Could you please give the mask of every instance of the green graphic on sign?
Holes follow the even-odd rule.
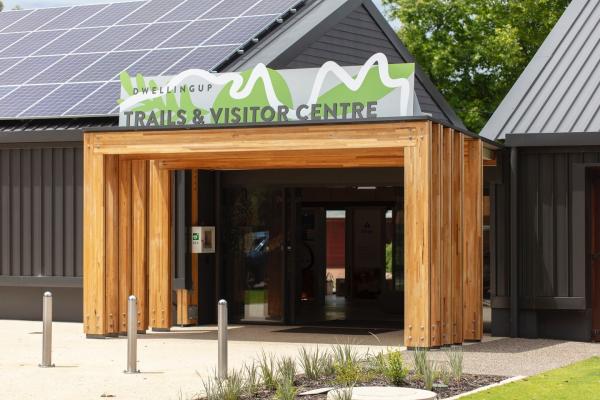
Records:
[[[198,241],[200,240],[200,236],[199,233],[193,233],[192,236],[192,240],[194,241]]]

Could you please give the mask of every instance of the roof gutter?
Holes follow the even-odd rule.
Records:
[[[505,147],[553,147],[576,146],[600,146],[600,132],[596,133],[533,133],[529,134],[525,133],[513,134],[506,134]]]

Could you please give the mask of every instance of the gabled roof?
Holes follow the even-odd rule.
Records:
[[[553,134],[563,137],[570,133],[574,139],[584,133],[600,133],[600,28],[600,0],[573,0],[520,77],[482,130],[481,136],[494,140],[505,139],[507,134],[513,137],[525,134],[536,134],[536,142],[540,143]],[[521,136],[519,143],[529,139]]]
[[[409,53],[378,9],[370,0],[305,0],[298,8],[287,14],[287,19],[273,26],[258,40],[249,41],[243,52],[237,51],[232,54],[220,65],[219,70],[242,70],[250,68],[261,62],[273,68],[286,68],[317,67],[327,60],[332,60],[344,65],[358,65],[364,63],[374,52],[384,52],[392,63],[415,62]],[[0,121],[0,142],[19,141],[27,141],[30,131],[35,141],[39,141],[41,131],[55,131],[71,135],[79,130],[78,125],[86,126],[85,118],[72,123],[66,118],[57,116],[56,125],[50,120],[34,120],[28,119]],[[417,66],[415,84],[415,89],[422,111],[443,122],[461,129],[465,129],[463,123],[423,71]],[[89,118],[92,124],[100,120],[104,124],[110,124],[111,117],[116,125],[116,118],[107,115],[105,119]],[[268,3],[279,2],[288,4],[297,2],[289,0],[263,0]]]

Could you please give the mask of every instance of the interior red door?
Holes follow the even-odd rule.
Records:
[[[589,210],[590,220],[590,258],[591,278],[592,282],[591,286],[592,296],[592,341],[600,341],[600,171],[594,171],[591,177]]]

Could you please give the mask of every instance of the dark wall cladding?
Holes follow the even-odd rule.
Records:
[[[579,242],[578,238],[585,240],[585,223],[581,226],[574,222],[574,215],[583,205],[572,205],[575,180],[578,173],[577,164],[600,163],[600,148],[584,148],[567,147],[563,148],[520,148],[518,162],[519,185],[518,190],[518,257],[519,303],[521,309],[557,310],[582,309],[586,307],[587,274],[585,256],[580,254],[584,246],[573,247],[574,242]],[[506,159],[503,184],[494,186],[493,217],[495,228],[495,256],[492,273],[492,304],[496,307],[507,307],[510,294],[510,241],[509,218],[510,190],[507,184],[510,180],[508,159]],[[574,258],[584,262],[573,262]]]
[[[81,144],[74,143],[59,146],[47,147],[0,148],[0,276],[82,277],[82,252],[83,160]]]

